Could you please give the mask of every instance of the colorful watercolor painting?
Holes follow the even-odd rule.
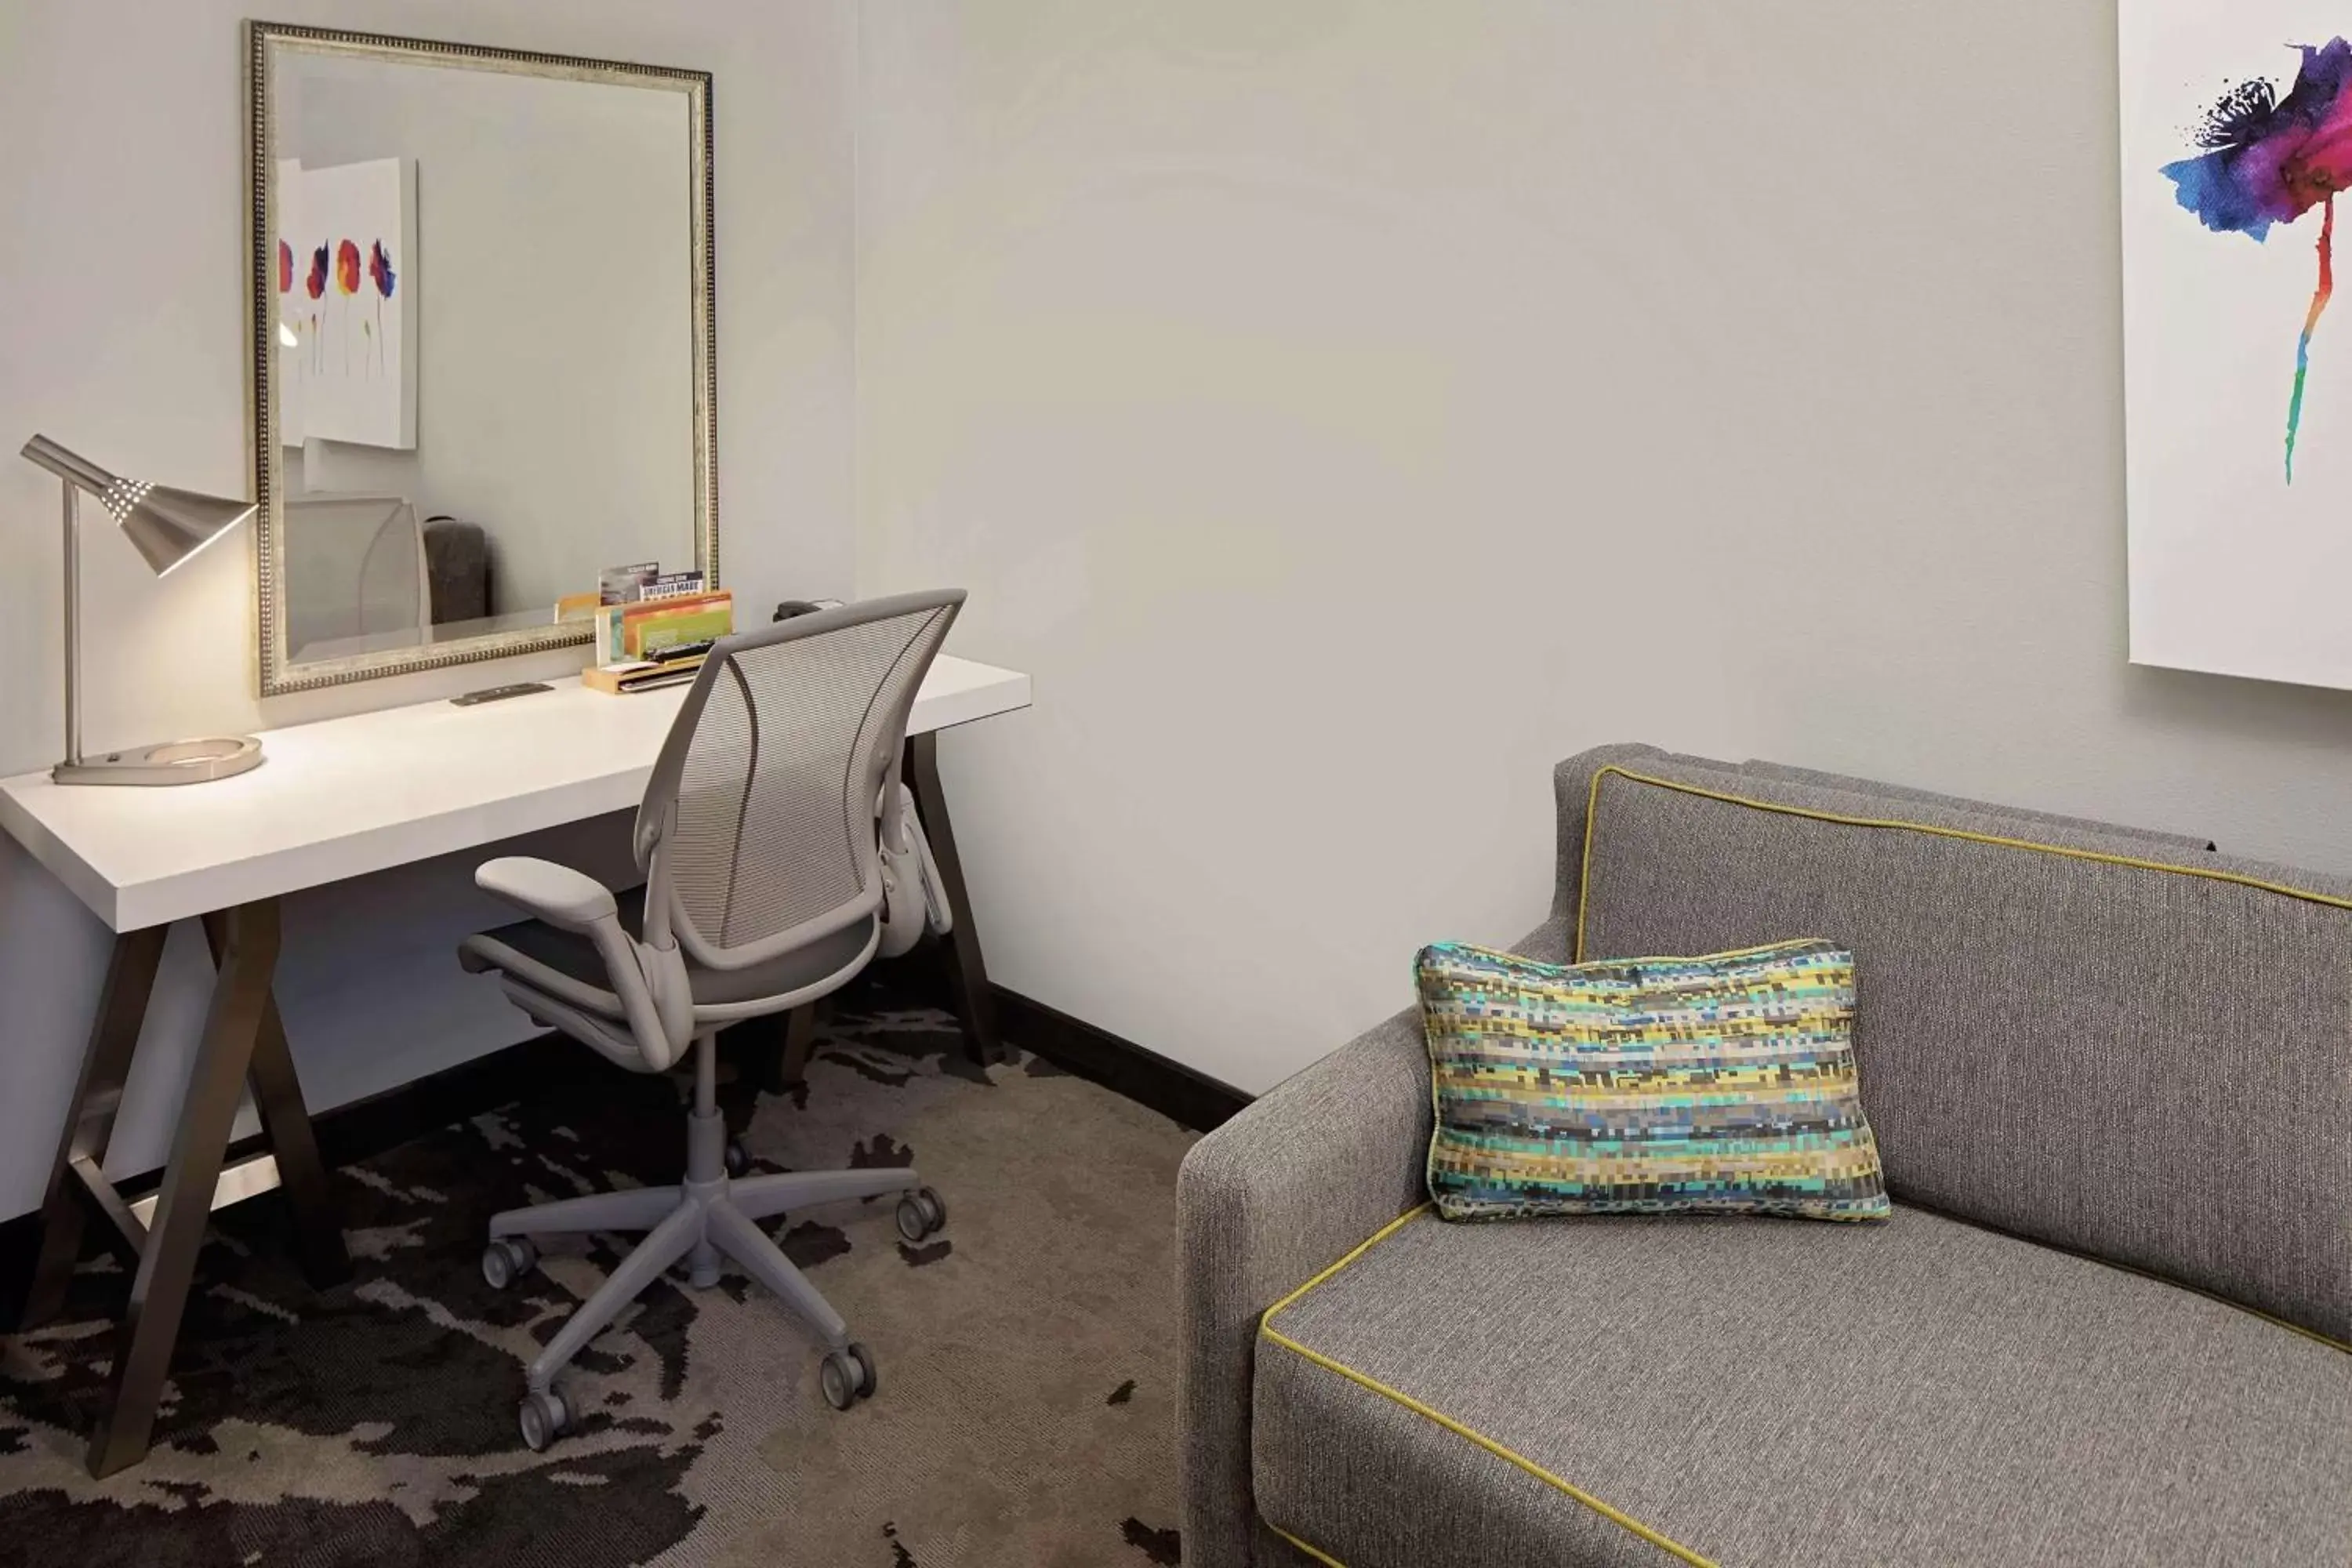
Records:
[[[2339,608],[2352,570],[2352,329],[2330,321],[2338,195],[2352,190],[2352,6],[2304,0],[2119,0],[2130,656],[2135,663],[2352,689],[2352,622]]]
[[[360,255],[357,245],[346,237],[336,246],[335,285],[337,292],[346,302],[341,309],[343,331],[339,333],[342,353],[342,370],[347,376],[352,374],[352,344],[351,341],[352,308],[349,302],[357,295],[360,288]],[[361,374],[375,374],[374,358],[370,343],[362,353]],[[363,331],[373,331],[363,321],[361,325]]]
[[[2336,192],[2352,185],[2352,44],[2338,37],[2319,47],[2301,46],[2301,67],[2284,98],[2266,77],[2231,85],[2193,130],[2203,154],[2168,164],[2160,172],[2177,186],[2179,203],[2215,232],[2238,234],[2263,243],[2275,225],[2292,225],[2315,206],[2324,210],[2318,242],[2318,280],[2298,339],[2285,436],[2284,480],[2293,483],[2295,447],[2307,381],[2312,337],[2333,294],[2333,243]]]
[[[396,272],[382,240],[373,242],[368,265],[368,277],[376,292],[376,316],[373,333],[381,370],[383,360],[383,316],[384,302],[393,298],[397,281]]]
[[[333,166],[281,168],[278,205],[281,233],[300,236],[298,247],[310,258],[303,289],[309,306],[292,324],[295,343],[280,363],[294,367],[299,422],[280,405],[286,441],[325,439],[400,449],[415,447],[416,316],[410,305],[415,288],[415,167],[410,159],[387,159]]]
[[[302,334],[310,349],[308,370],[312,374],[323,373],[323,329],[326,312],[323,301],[329,275],[329,247],[322,244],[313,250],[305,290],[313,306],[307,316],[307,331]]]

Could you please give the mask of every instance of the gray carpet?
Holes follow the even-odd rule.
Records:
[[[782,1239],[878,1360],[878,1393],[845,1415],[824,1405],[812,1345],[782,1307],[731,1273],[707,1293],[667,1280],[583,1353],[568,1384],[580,1429],[541,1456],[522,1447],[513,1424],[523,1364],[620,1254],[613,1238],[548,1244],[540,1269],[502,1295],[478,1276],[484,1222],[493,1210],[581,1192],[676,1180],[683,1157],[683,1118],[673,1082],[617,1073],[580,1050],[577,1076],[492,1113],[416,1139],[339,1177],[356,1268],[353,1282],[320,1294],[305,1288],[281,1247],[226,1210],[205,1249],[151,1458],[102,1483],[81,1468],[126,1278],[110,1258],[86,1261],[59,1321],[0,1344],[0,1561],[107,1565],[487,1565],[760,1564],[771,1568],[1109,1568],[1175,1563],[1173,1200],[1176,1168],[1193,1136],[1154,1113],[1027,1056],[983,1071],[966,1065],[951,1021],[870,984],[844,994],[802,1086],[759,1100],[744,1137],[758,1170],[915,1162],[950,1205],[947,1231],[919,1248],[899,1242],[887,1204],[852,1205],[792,1216]]]

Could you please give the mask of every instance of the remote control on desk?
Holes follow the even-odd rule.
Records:
[[[472,706],[553,689],[545,682],[520,682],[468,692],[449,700],[456,706]]]

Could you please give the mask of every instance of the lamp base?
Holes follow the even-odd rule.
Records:
[[[260,742],[248,736],[186,741],[138,748],[56,765],[51,773],[54,784],[145,786],[168,786],[215,781],[247,772],[264,761]]]

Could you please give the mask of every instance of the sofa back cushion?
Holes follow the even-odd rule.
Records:
[[[1751,758],[1737,765],[1739,773],[1837,791],[1858,792],[1886,799],[1951,808],[2030,822],[2064,830],[2079,830],[2105,837],[2125,837],[2162,846],[2191,857],[2217,850],[2216,843],[2201,837],[2098,822],[2094,820],[2025,808],[2011,807],[1907,786],[1883,784],[1845,775]],[[1699,765],[1722,771],[1719,764],[1693,757]]]
[[[2339,1342],[2352,1341],[2352,883],[2207,854],[2168,854],[2139,837],[1643,757],[1591,770],[1576,911],[1579,960],[1720,951],[1808,934],[1851,948],[1857,963],[1856,1058],[1890,1192],[1903,1199],[2213,1291]]]

